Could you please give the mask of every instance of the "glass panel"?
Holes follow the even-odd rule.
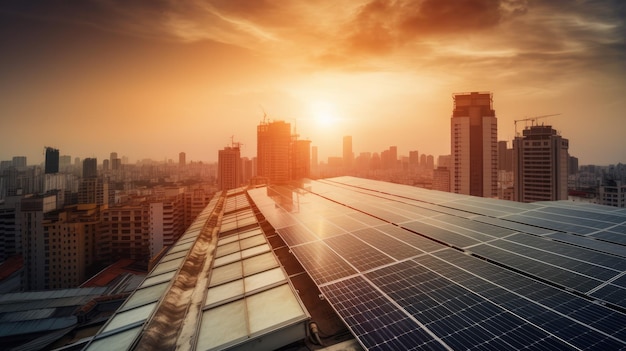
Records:
[[[134,328],[123,331],[109,336],[104,338],[101,338],[92,342],[87,349],[89,351],[98,351],[121,350],[127,350],[141,330],[142,326],[139,326]]]
[[[219,257],[236,252],[241,250],[240,248],[239,241],[238,241],[219,246],[217,248],[216,252],[215,257]]]
[[[159,263],[152,272],[151,276],[170,271],[174,271],[177,270],[184,258],[178,258],[180,259],[172,260],[167,262]]]
[[[238,241],[239,239],[238,235],[234,234],[236,235],[230,235],[219,239],[217,245],[219,246],[234,242],[234,241]]]
[[[244,278],[245,290],[247,293],[282,281],[286,281],[286,277],[281,268],[276,268],[271,270],[249,276],[249,277]]]
[[[239,236],[242,240],[243,239],[254,236],[259,234],[263,234],[262,230],[260,228],[256,228],[250,231],[239,234]]]
[[[267,253],[251,257],[242,261],[243,265],[244,277],[249,275],[267,270],[274,267],[278,266],[278,263],[273,253],[269,252]]]
[[[111,319],[107,325],[102,331],[101,333],[116,329],[123,326],[129,325],[133,323],[147,319],[150,314],[156,306],[156,302],[146,305],[133,309],[124,312],[118,313]]]
[[[260,254],[266,252],[270,250],[269,245],[265,244],[264,245],[256,246],[249,249],[243,250],[241,253],[242,258],[245,258]]]
[[[290,287],[288,283],[274,288],[248,297],[247,299],[248,313],[251,333],[255,333],[295,319],[299,317],[304,318],[305,314]]]
[[[242,250],[267,243],[266,242],[264,235],[257,235],[242,240],[240,241]]]
[[[247,337],[248,334],[246,326],[245,311],[245,305],[244,300],[240,300],[205,311],[202,316],[201,326],[199,329],[198,342],[196,348],[198,350],[206,350],[216,348],[222,349],[225,344]]]
[[[161,283],[165,281],[169,281],[174,276],[176,272],[175,271],[171,271],[166,273],[160,274],[154,274],[144,280],[144,281],[141,285],[141,287],[143,287],[155,284]]]
[[[159,300],[165,291],[169,284],[169,282],[163,282],[163,283],[145,288],[140,289],[136,290],[130,298],[126,302],[121,310],[127,310],[147,303],[152,302]]]
[[[211,273],[210,286],[214,286],[233,280],[242,278],[242,269],[241,262],[236,262],[231,264],[216,268],[213,269]]]
[[[216,267],[224,265],[236,261],[241,260],[241,252],[237,251],[237,252],[224,256],[215,259],[214,262],[213,266]]]
[[[243,296],[244,292],[244,285],[243,280],[239,279],[239,280],[209,288],[205,304],[207,306],[218,302],[223,301],[239,296]]]

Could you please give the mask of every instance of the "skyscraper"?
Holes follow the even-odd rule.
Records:
[[[82,177],[85,178],[96,178],[97,176],[97,159],[95,158],[86,158],[83,162],[83,172]]]
[[[241,165],[240,148],[238,144],[235,144],[231,147],[226,147],[222,150],[218,150],[218,182],[220,190],[227,190],[236,188],[241,185]]]
[[[497,120],[492,104],[492,93],[488,92],[453,93],[454,108],[451,120],[451,154],[452,158],[450,187],[452,192],[469,195],[485,197],[493,197],[497,195]]]
[[[309,178],[311,173],[311,159],[310,154],[311,146],[310,148],[311,140],[295,140],[293,144],[292,173],[292,179],[296,180],[303,178]]]
[[[344,170],[347,171],[351,170],[353,167],[353,159],[352,140],[352,136],[344,136],[343,139],[343,156]]]
[[[46,147],[45,152],[45,174],[49,174],[58,173],[59,171],[59,150],[51,147]]]
[[[521,202],[567,200],[568,152],[568,140],[563,138],[550,126],[536,125],[525,129],[522,136],[516,137],[513,142],[514,193],[514,200]]]
[[[179,155],[179,165],[180,167],[184,167],[186,164],[186,156],[185,152],[180,152]]]
[[[289,181],[290,177],[290,159],[291,137],[291,128],[289,123],[282,121],[267,122],[263,121],[257,128],[257,176],[266,178],[271,183],[285,183]]]

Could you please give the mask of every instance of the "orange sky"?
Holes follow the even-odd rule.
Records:
[[[216,161],[217,150],[229,144],[232,137],[243,144],[243,157],[256,155],[256,128],[265,110],[269,118],[297,123],[298,133],[318,147],[321,160],[341,155],[342,135],[352,135],[354,152],[378,152],[395,144],[401,156],[413,150],[436,156],[449,153],[452,92],[493,91],[500,140],[512,140],[515,120],[533,116],[561,113],[540,121],[552,125],[570,140],[570,154],[579,157],[581,164],[604,164],[626,162],[625,134],[626,84],[625,6],[623,1],[426,0],[420,1],[296,1],[244,0],[138,2],[93,0],[64,5],[60,2],[3,1],[0,7],[0,161],[16,155],[27,155],[30,164],[41,162],[43,146],[53,146],[74,157],[97,157],[101,162],[112,150],[131,159],[176,159],[179,151],[186,151],[188,160]]]

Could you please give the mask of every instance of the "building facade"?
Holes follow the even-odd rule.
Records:
[[[59,171],[59,150],[51,147],[46,147],[45,152],[45,174],[49,174],[58,173]]]
[[[266,178],[269,183],[287,183],[290,179],[290,154],[292,138],[290,124],[283,121],[276,121],[272,122],[263,122],[257,126],[257,176]]]
[[[514,193],[514,200],[521,202],[567,200],[568,166],[569,159],[568,150],[568,140],[563,138],[550,126],[537,125],[526,128],[521,136],[516,137],[513,142]]]
[[[497,193],[497,119],[492,105],[493,99],[492,93],[488,92],[454,93],[453,98],[454,106],[451,121],[451,178],[450,182],[451,192],[468,195],[486,197],[495,197]]]
[[[218,150],[218,185],[220,190],[227,190],[236,188],[241,185],[242,175],[242,164],[240,154],[240,148],[238,144],[231,147],[226,147],[222,150]]]

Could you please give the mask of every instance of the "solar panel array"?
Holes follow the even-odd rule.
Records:
[[[320,181],[313,181],[300,188],[273,187],[250,190],[249,194],[265,217],[281,236],[318,286],[323,294],[365,348],[370,350],[397,349],[592,349],[605,350],[626,348],[626,210],[564,202],[552,202],[528,204],[472,197],[350,177],[341,177]]]

